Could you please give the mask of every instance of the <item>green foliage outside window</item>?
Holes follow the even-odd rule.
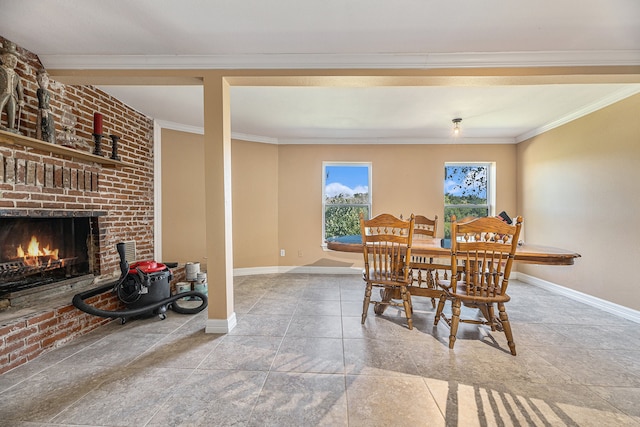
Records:
[[[461,207],[445,207],[444,212],[444,234],[445,238],[450,238],[451,234],[451,218],[454,214],[458,220],[468,217],[484,217],[488,216],[488,207],[473,207],[469,208]]]
[[[368,194],[364,193],[359,193],[352,197],[348,197],[342,194],[332,197],[326,198],[325,217],[325,235],[328,240],[339,236],[360,235],[360,230],[359,218],[360,212],[364,212],[365,218],[369,218],[369,209],[366,204],[368,201]]]

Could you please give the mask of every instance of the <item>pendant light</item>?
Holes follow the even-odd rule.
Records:
[[[462,118],[455,118],[452,120],[453,124],[453,135],[457,137],[460,134],[461,130],[460,124],[462,120]]]

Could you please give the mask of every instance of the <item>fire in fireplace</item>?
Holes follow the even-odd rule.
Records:
[[[93,217],[8,217],[0,216],[0,297],[15,291],[41,286],[59,281],[94,273],[91,260],[92,234],[91,230],[97,223]]]
[[[21,245],[18,246],[17,251],[17,258],[22,260],[23,265],[27,266],[47,268],[59,262],[64,262],[64,260],[59,260],[58,255],[59,249],[50,250],[48,246],[41,249],[40,244],[36,236],[32,236],[31,240],[27,248],[27,252],[25,252]]]

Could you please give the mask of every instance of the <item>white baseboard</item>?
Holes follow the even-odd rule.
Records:
[[[621,317],[636,323],[640,323],[640,311],[635,310],[618,304],[571,289],[522,273],[515,275],[512,274],[512,278],[528,284],[534,285],[554,293],[562,295],[572,299]]]
[[[240,268],[234,269],[233,276],[239,276],[265,274],[292,273],[299,274],[362,274],[362,268],[348,267],[328,267],[306,266],[273,266],[269,267],[262,267]]]
[[[275,274],[279,273],[277,266],[273,266],[269,267],[262,267],[240,268],[235,268],[233,271],[233,275],[236,276],[257,275],[262,274]]]
[[[236,326],[237,322],[235,313],[234,311],[231,316],[227,319],[207,319],[205,329],[205,333],[218,334],[225,334],[229,332]]]

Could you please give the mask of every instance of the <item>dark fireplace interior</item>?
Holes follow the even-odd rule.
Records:
[[[92,217],[9,218],[0,216],[0,297],[18,291],[34,288],[93,273],[90,253]]]

